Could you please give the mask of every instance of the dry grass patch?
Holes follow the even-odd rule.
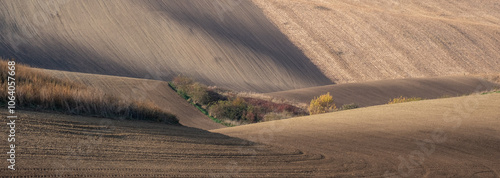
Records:
[[[412,98],[406,97],[401,96],[397,98],[394,98],[388,102],[388,104],[392,104],[401,103],[410,102],[423,100],[422,98],[418,97],[410,97]]]
[[[173,124],[178,124],[178,120],[175,116],[160,109],[151,102],[126,101],[120,101],[117,97],[104,94],[102,91],[88,87],[80,83],[55,78],[24,65],[16,64],[16,74],[15,78],[16,82],[16,105],[18,108],[38,111],[48,111],[69,114],[120,119],[143,120],[162,122]],[[5,70],[7,70],[7,61],[0,60],[1,79],[0,96],[0,104],[4,106],[7,104],[7,74]]]

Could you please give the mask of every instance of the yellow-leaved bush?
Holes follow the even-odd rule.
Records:
[[[308,110],[311,115],[325,113],[334,111],[337,109],[335,103],[334,105],[333,97],[328,93],[326,94],[322,95],[311,100]]]

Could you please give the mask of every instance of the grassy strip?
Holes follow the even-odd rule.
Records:
[[[481,95],[491,94],[496,93],[500,93],[500,90],[496,90],[498,91],[494,91],[481,93]]]
[[[393,104],[402,103],[409,102],[418,101],[425,100],[419,97],[405,97],[401,96],[397,98],[394,98],[387,103],[389,104]]]
[[[178,91],[174,84],[170,82],[168,82],[168,84],[170,87],[171,88],[183,98],[187,101],[192,105],[194,106],[199,110],[205,115],[209,117],[209,118],[215,122],[223,125],[229,127],[233,127],[234,125],[224,122],[221,120],[214,117],[209,114],[207,110],[201,107],[200,105],[193,102],[189,100],[191,98],[186,94]]]
[[[148,102],[131,101],[129,102],[121,100],[114,96],[107,95],[101,91],[84,85],[84,84],[56,78],[21,64],[15,64],[16,72],[15,78],[16,86],[15,100],[17,108],[28,110],[63,113],[65,114],[98,117],[102,117],[116,119],[145,120],[178,125],[178,121],[175,115],[164,111],[152,103]],[[7,91],[7,61],[0,59],[0,106],[6,106],[8,94]]]

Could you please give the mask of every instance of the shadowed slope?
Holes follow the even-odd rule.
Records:
[[[143,78],[147,76],[159,80],[165,80],[181,74],[190,76],[206,84],[248,91],[267,92],[308,87],[333,83],[305,56],[273,24],[268,21],[259,8],[247,1],[199,1],[195,0],[177,1],[134,1],[130,0],[90,1],[75,0],[71,1],[27,1],[1,0],[0,11],[0,19],[2,23],[0,37],[0,55],[7,57],[14,57],[21,62],[42,68]]]
[[[213,131],[226,135],[293,149],[299,149],[307,153],[324,155],[323,164],[317,166],[317,170],[326,169],[330,170],[330,176],[349,177],[390,177],[394,176],[405,177],[498,177],[500,172],[500,149],[500,111],[498,107],[500,103],[500,94],[489,94],[454,98],[431,100],[399,104],[378,106],[311,116],[255,124],[221,129]]]
[[[467,0],[463,1],[433,0],[355,0],[253,0],[278,27],[331,79],[337,83],[347,83],[386,79],[457,75],[487,73],[500,73],[500,5],[497,0]]]
[[[328,92],[332,95],[337,106],[354,103],[362,107],[384,104],[387,104],[389,100],[402,96],[409,97],[420,97],[426,99],[432,99],[444,97],[451,97],[471,94],[472,93],[486,91],[500,88],[500,85],[482,79],[478,77],[460,77],[442,77],[386,80],[344,84],[339,84],[300,89],[270,93],[266,93],[266,95],[295,101],[303,103],[309,104],[312,99]]]

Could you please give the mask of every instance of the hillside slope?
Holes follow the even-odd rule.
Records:
[[[423,78],[401,79],[397,79],[374,81],[354,83],[340,84],[322,86],[285,91],[266,93],[265,95],[294,101],[302,103],[309,104],[312,99],[328,92],[333,96],[334,101],[337,106],[354,103],[361,107],[385,104],[390,100],[401,96],[408,97],[420,97],[426,99],[432,99],[446,97],[452,97],[466,95],[479,92],[492,90],[500,88],[500,84],[493,83],[478,77],[469,77],[461,76],[459,77],[435,77]]]
[[[262,11],[252,3],[246,0],[234,1],[230,0],[210,1],[185,0],[181,1],[157,0],[140,1],[126,0],[93,1],[75,0],[30,1],[0,0],[0,55],[6,58],[14,57],[19,61],[36,67],[61,70],[164,80],[170,79],[179,74],[190,76],[208,85],[216,85],[238,90],[265,92],[294,89],[333,83],[326,76],[263,15]]]
[[[253,0],[278,27],[331,79],[336,83],[348,83],[373,80],[473,74],[488,73],[500,73],[500,3],[496,0],[468,0],[462,1],[432,0],[355,0]]]
[[[298,149],[306,153],[323,155],[323,159],[317,162],[317,170],[330,170],[329,176],[350,177],[431,177],[498,177],[500,173],[500,128],[500,94],[487,94],[453,98],[432,100],[398,104],[377,106],[352,110],[289,119],[221,129],[213,131],[218,133],[276,146],[281,146],[291,149]]]
[[[107,94],[119,97],[121,99],[126,100],[147,101],[151,101],[162,109],[177,116],[178,122],[184,126],[207,130],[221,128],[226,126],[216,123],[203,114],[174,91],[169,87],[167,82],[143,79],[138,79],[123,77],[89,74],[41,69],[41,71],[49,74],[55,77],[83,83],[92,87],[100,90]]]

